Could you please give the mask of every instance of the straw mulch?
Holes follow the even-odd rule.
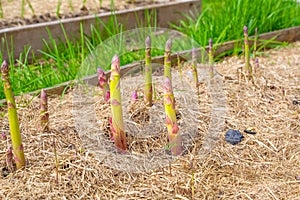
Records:
[[[296,42],[284,48],[267,51],[259,56],[260,67],[255,71],[255,85],[249,81],[242,81],[238,83],[236,71],[243,65],[242,59],[235,57],[227,58],[221,63],[217,64],[217,69],[224,78],[225,91],[227,99],[227,109],[225,126],[219,141],[210,154],[206,155],[198,154],[198,147],[202,145],[202,141],[198,141],[194,144],[196,148],[189,153],[168,164],[164,167],[149,172],[139,173],[121,171],[102,164],[96,159],[94,154],[84,147],[75,127],[72,112],[72,90],[64,96],[49,99],[49,110],[51,118],[50,131],[46,133],[39,131],[39,120],[38,99],[34,98],[32,103],[28,102],[28,97],[19,100],[20,104],[19,113],[27,163],[26,169],[9,173],[5,163],[6,151],[9,146],[9,139],[0,141],[0,164],[1,170],[0,189],[0,199],[9,199],[299,199],[300,193],[300,78],[300,42]],[[253,135],[243,133],[245,137],[240,144],[234,145],[227,143],[224,136],[227,129],[238,129],[242,131],[250,127],[254,127],[257,133]],[[0,131],[8,134],[7,115],[1,114],[0,122]],[[53,147],[53,140],[55,140],[59,165],[58,174],[58,185],[56,182],[55,163]],[[5,113],[6,109],[1,107],[1,113]]]

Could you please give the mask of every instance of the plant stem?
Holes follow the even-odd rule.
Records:
[[[70,7],[71,11],[74,11],[73,4],[72,5],[72,0],[69,0],[69,9]]]
[[[98,68],[97,71],[98,78],[99,84],[99,86],[102,92],[104,100],[107,102],[109,101],[110,97],[110,93],[108,83],[107,77],[104,71],[102,70],[104,69]]]
[[[114,142],[118,152],[123,153],[125,153],[127,149],[126,138],[124,129],[124,125],[122,113],[122,104],[121,100],[120,83],[120,61],[118,55],[115,55],[112,60],[111,69],[110,83],[111,99],[112,124],[113,136]]]
[[[176,121],[175,100],[172,87],[171,65],[171,55],[172,41],[170,38],[166,43],[165,49],[164,60],[164,85],[163,83],[164,89],[164,104],[166,116],[166,122],[168,133],[168,139],[169,143],[168,146],[170,147],[172,155],[176,156],[181,154],[182,152],[182,140],[180,134],[178,133],[179,129],[179,128]]]
[[[22,0],[21,11],[21,18],[24,18],[25,8],[25,0]]]
[[[257,58],[256,57],[255,62],[254,75],[259,68],[259,59]]]
[[[255,60],[256,57],[257,44],[258,36],[258,30],[256,26],[255,30],[255,34],[254,43],[253,56]]]
[[[21,135],[20,132],[19,122],[17,112],[16,105],[12,89],[9,78],[9,67],[6,61],[3,61],[1,68],[3,85],[4,85],[4,91],[6,98],[8,109],[8,116],[10,128],[11,139],[12,141],[13,151],[15,158],[15,162],[18,170],[25,166],[25,159],[24,152]]]
[[[198,76],[196,64],[196,59],[197,61],[196,54],[196,50],[194,47],[192,50],[192,64],[193,76],[196,87],[198,86]]]
[[[59,164],[58,159],[56,145],[55,139],[53,139],[53,144],[52,142],[53,147],[55,162],[55,170],[56,176],[55,181],[58,186],[58,175],[59,177],[58,172]]]
[[[26,0],[33,15],[35,15],[35,12],[33,7],[30,1],[31,0]]]
[[[171,82],[172,82],[171,69],[171,54],[172,44],[172,40],[170,39],[168,39],[166,43],[164,57],[164,77],[168,77]]]
[[[2,4],[2,0],[0,0],[0,18],[3,18],[4,17]]]
[[[213,59],[213,41],[211,37],[209,40],[209,54],[208,52],[209,56],[209,67],[210,77],[212,78],[214,74],[213,63],[214,62]]]
[[[177,55],[177,63],[180,77],[181,83],[183,84],[182,69],[182,67],[180,57],[178,52]]]
[[[40,105],[40,109],[41,125],[42,131],[48,131],[49,129],[49,121],[48,104],[48,100],[46,91],[43,89],[41,90]]]
[[[58,0],[58,3],[56,9],[56,15],[59,19],[60,15],[60,10],[62,2],[62,0]]]
[[[150,107],[152,106],[153,91],[152,86],[152,73],[151,56],[151,40],[150,36],[147,36],[145,44],[146,44],[145,57],[145,81],[144,96],[144,100],[146,105]]]
[[[250,64],[250,56],[249,47],[248,34],[248,30],[247,26],[244,26],[244,43],[245,47],[244,45],[245,57],[245,71],[247,71],[248,72],[251,77],[252,75],[252,68]]]

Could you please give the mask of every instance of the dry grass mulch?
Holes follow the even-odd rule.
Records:
[[[226,125],[218,143],[209,155],[200,155],[195,151],[179,158],[168,166],[146,173],[131,173],[119,171],[100,164],[92,153],[83,147],[75,127],[72,112],[72,91],[63,97],[49,99],[49,110],[51,118],[49,133],[43,133],[38,130],[39,119],[38,103],[31,103],[27,106],[20,106],[19,113],[27,163],[26,169],[7,174],[5,159],[8,146],[8,140],[0,141],[0,166],[2,170],[0,182],[0,198],[5,199],[131,199],[300,199],[300,106],[299,102],[300,98],[300,41],[283,48],[270,50],[259,57],[260,66],[255,70],[255,84],[245,81],[238,83],[236,71],[243,63],[240,58],[234,57],[227,58],[216,66],[218,71],[224,76],[224,82],[227,101]],[[227,143],[224,136],[227,129],[238,129],[242,131],[249,127],[254,127],[257,133],[253,135],[243,133],[245,137],[240,144],[234,145]],[[53,140],[55,138],[59,164],[58,185],[55,180],[55,162],[53,150]],[[7,115],[0,117],[0,132],[8,133]],[[195,146],[200,146],[203,141],[198,141]],[[5,108],[1,108],[1,112],[5,114]],[[39,102],[36,98],[32,102]]]

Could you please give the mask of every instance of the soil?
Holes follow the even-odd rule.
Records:
[[[25,0],[24,12],[24,16],[22,17],[22,0],[2,0],[3,17],[0,21],[0,29],[31,24],[46,22],[61,19],[97,14],[105,12],[110,12],[113,10],[121,10],[134,8],[143,6],[147,5],[160,3],[174,1],[172,0],[118,0],[112,5],[110,0],[102,0],[102,4],[97,0],[86,0],[86,3],[82,0],[62,0],[58,16],[57,14],[58,2],[60,2],[59,0],[50,0],[41,2],[40,0]],[[31,6],[32,7],[27,3],[30,2]]]
[[[239,69],[244,66],[243,59],[239,57],[229,57],[214,66],[223,78],[224,92],[226,96],[226,108],[225,125],[220,131],[219,140],[209,154],[204,154],[201,150],[205,143],[204,138],[208,131],[212,101],[204,83],[200,85],[199,98],[199,112],[196,117],[198,121],[198,135],[193,141],[189,151],[176,159],[171,160],[163,165],[148,172],[130,172],[125,169],[120,169],[107,165],[103,159],[112,160],[116,163],[126,162],[126,155],[119,155],[118,159],[109,156],[102,159],[97,158],[98,152],[90,151],[95,147],[102,148],[101,141],[91,143],[86,147],[77,127],[74,117],[74,89],[70,89],[63,97],[49,97],[50,131],[44,133],[39,130],[39,111],[38,98],[27,95],[18,98],[19,106],[18,110],[27,164],[26,169],[10,172],[6,164],[6,152],[10,145],[6,108],[1,107],[0,132],[6,133],[7,137],[0,142],[0,166],[2,170],[0,182],[0,197],[4,199],[116,199],[298,199],[300,195],[300,141],[300,42],[295,42],[286,47],[258,53],[259,67],[253,62],[254,70],[254,82],[242,74],[238,73]],[[230,129],[240,130],[244,136],[240,144],[232,145],[225,141],[225,132]],[[141,141],[141,145],[130,143],[134,151],[144,150],[148,148],[155,148],[162,145],[155,140],[148,139],[147,143]],[[56,182],[55,163],[53,148],[53,138],[55,142],[59,162],[58,171],[58,183]],[[93,105],[100,111],[108,109],[102,101]],[[255,130],[256,134],[248,134],[242,131],[246,129]],[[134,153],[134,158],[139,155],[142,151]]]

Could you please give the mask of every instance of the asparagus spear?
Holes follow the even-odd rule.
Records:
[[[1,135],[1,139],[4,141],[8,140],[7,139],[7,137],[5,133],[3,132]]]
[[[255,36],[254,43],[253,56],[255,60],[256,57],[257,46],[258,34],[258,29],[256,26],[255,31]]]
[[[112,123],[113,137],[118,152],[125,153],[127,148],[125,132],[124,131],[124,126],[122,112],[121,92],[120,91],[120,61],[118,55],[115,55],[112,60],[111,69],[110,83],[111,99],[110,98],[111,105],[112,119]]]
[[[257,58],[256,57],[255,62],[254,75],[259,68],[259,59]]]
[[[105,73],[101,68],[98,68],[97,71],[98,78],[99,84],[99,86],[102,92],[104,100],[107,102],[109,101],[110,97],[110,93],[106,74]]]
[[[247,26],[244,26],[244,43],[245,47],[244,45],[245,57],[245,70],[250,74],[248,75],[252,76],[252,68],[250,62],[250,56],[249,47],[248,34],[248,30]]]
[[[49,121],[48,104],[47,95],[44,89],[41,90],[40,107],[41,124],[41,127],[43,131],[48,131],[49,129],[49,125],[48,127]]]
[[[164,104],[166,116],[166,124],[168,132],[168,140],[172,155],[176,156],[181,154],[183,150],[182,144],[182,140],[179,132],[179,128],[176,121],[175,101],[173,93],[172,85],[171,81],[169,77],[165,77],[164,84]]]
[[[8,114],[10,129],[11,138],[12,142],[14,158],[17,168],[18,169],[22,169],[25,165],[25,159],[23,147],[18,118],[17,112],[16,105],[12,89],[9,79],[9,67],[6,61],[4,61],[1,66],[2,80],[4,84],[4,91],[6,98],[8,109]]]
[[[164,61],[164,77],[168,77],[170,81],[172,81],[171,72],[171,54],[172,44],[172,40],[170,39],[168,40],[167,40],[165,48]]]
[[[178,52],[177,55],[177,63],[179,71],[181,83],[183,84],[182,71],[182,67],[180,57]]]
[[[134,102],[138,100],[138,94],[136,90],[134,90],[134,92],[132,94],[131,98],[132,102]]]
[[[193,76],[196,87],[198,86],[198,76],[196,64],[196,50],[194,47],[192,50],[192,64]]]
[[[210,77],[213,77],[214,73],[213,75],[214,72],[213,65],[213,43],[212,38],[210,38],[209,43],[209,67]]]
[[[150,107],[152,106],[152,98],[153,94],[152,83],[152,73],[151,56],[151,39],[149,35],[146,39],[145,44],[146,44],[145,57],[145,81],[144,96],[144,100],[146,105]]]

